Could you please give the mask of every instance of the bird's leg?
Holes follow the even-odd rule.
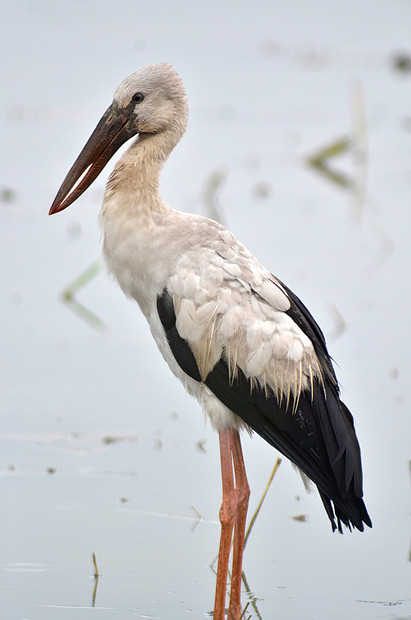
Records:
[[[223,496],[220,512],[221,531],[214,612],[214,620],[224,620],[227,582],[228,567],[231,544],[234,528],[233,555],[230,599],[228,615],[228,620],[239,620],[241,615],[241,592],[242,564],[246,518],[250,491],[247,480],[241,446],[239,432],[230,428],[219,433]]]
[[[246,521],[250,491],[247,479],[239,432],[232,429],[232,443],[231,447],[235,476],[235,499],[236,503],[235,512],[232,567],[230,599],[228,615],[228,620],[238,620],[241,616],[241,596],[242,566]]]
[[[235,497],[232,456],[232,433],[231,429],[219,431],[219,437],[222,479],[222,493],[223,497],[219,515],[221,524],[221,531],[217,572],[214,612],[213,616],[214,620],[225,620],[225,607],[227,583],[228,566],[234,522],[235,501]]]

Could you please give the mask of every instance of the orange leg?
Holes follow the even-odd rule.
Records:
[[[242,561],[244,542],[244,537],[249,495],[249,488],[246,475],[238,430],[228,429],[219,433],[223,497],[220,512],[221,532],[217,573],[214,613],[214,620],[224,620],[229,556],[234,531],[232,577],[228,620],[239,620],[241,615],[241,593]]]
[[[246,474],[241,445],[240,437],[238,431],[232,431],[233,437],[232,451],[236,486],[235,490],[236,502],[236,509],[234,529],[232,570],[231,579],[230,604],[229,605],[228,620],[238,620],[241,615],[241,593],[242,571],[242,565],[247,512],[250,492]]]
[[[216,584],[214,612],[213,620],[225,620],[225,605],[229,557],[234,523],[234,481],[233,476],[230,429],[226,431],[220,431],[219,436],[221,465],[222,481],[222,503],[219,514],[221,525],[221,531]]]

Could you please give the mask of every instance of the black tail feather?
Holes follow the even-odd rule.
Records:
[[[229,381],[227,362],[222,358],[208,376],[205,383],[221,401],[249,425],[257,433],[286,456],[304,472],[317,486],[325,508],[333,529],[342,532],[342,524],[351,530],[354,527],[360,531],[364,531],[364,524],[371,527],[371,521],[362,499],[362,475],[360,450],[352,422],[352,417],[345,405],[341,402],[333,386],[324,388],[318,381],[314,381],[314,394],[302,392],[295,413],[293,399],[287,406],[284,402],[280,403],[274,395],[268,395],[264,389],[256,385],[250,386],[250,382],[239,368],[235,383]]]

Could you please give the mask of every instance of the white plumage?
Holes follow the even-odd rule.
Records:
[[[108,267],[128,297],[137,301],[150,326],[154,339],[172,371],[198,400],[220,436],[223,479],[222,531],[220,556],[225,556],[217,578],[215,618],[223,619],[225,590],[229,547],[227,533],[235,522],[234,538],[233,581],[229,617],[236,620],[239,616],[242,545],[249,492],[237,432],[243,426],[250,427],[287,456],[316,484],[333,527],[342,530],[342,523],[363,530],[363,523],[372,526],[362,499],[362,478],[360,452],[350,412],[340,400],[337,382],[321,331],[304,305],[287,287],[266,270],[252,254],[224,227],[201,216],[177,212],[166,205],[159,195],[159,176],[164,162],[185,131],[188,114],[186,95],[180,79],[172,67],[162,64],[142,69],[124,80],[116,90],[113,102],[104,115],[61,186],[50,212],[55,213],[67,207],[90,185],[116,150],[129,138],[138,135],[116,165],[108,181],[100,218],[103,234],[103,250]],[[237,487],[233,488],[233,464]],[[236,496],[237,510],[231,503]]]
[[[109,269],[115,276],[126,295],[136,300],[147,319],[156,342],[173,372],[183,381],[190,392],[200,400],[216,431],[233,423],[233,414],[210,394],[204,399],[204,384],[188,382],[168,347],[158,316],[156,300],[165,288],[172,297],[177,319],[177,328],[180,336],[188,342],[195,356],[201,375],[204,379],[224,353],[234,374],[238,365],[251,378],[282,397],[297,393],[310,385],[313,377],[320,377],[321,370],[311,341],[284,311],[290,309],[290,301],[280,283],[235,239],[234,235],[215,222],[199,216],[174,211],[158,199],[153,203],[158,209],[151,209],[152,220],[139,218],[139,204],[135,210],[111,208],[113,202],[112,179],[116,179],[115,200],[121,199],[122,187],[119,181],[120,173],[126,180],[128,171],[121,159],[109,181],[101,215],[104,254]],[[127,181],[123,192],[128,193]]]
[[[311,341],[284,311],[290,307],[289,299],[279,283],[260,265],[230,233],[217,224],[204,218],[174,212],[170,209],[159,216],[158,223],[150,232],[139,226],[143,234],[124,240],[124,230],[118,226],[113,226],[104,203],[103,216],[104,252],[108,266],[118,280],[126,295],[136,299],[147,319],[156,342],[173,372],[186,383],[187,389],[199,399],[216,430],[234,423],[231,412],[213,397],[203,398],[204,384],[196,382],[194,386],[186,382],[174,357],[170,352],[157,314],[156,299],[165,288],[172,295],[177,320],[176,324],[180,336],[187,341],[195,356],[201,376],[204,380],[223,354],[226,358],[233,374],[238,365],[249,378],[270,389],[281,398],[298,392],[310,385],[312,376],[317,378],[322,373]],[[131,269],[123,268],[130,256],[134,256]],[[149,280],[134,276],[138,273],[150,274]],[[107,232],[107,222],[109,230],[119,231],[118,238]],[[185,244],[179,235],[179,230],[185,230]],[[118,248],[116,253],[109,251],[111,246]],[[156,252],[149,251],[154,245]],[[171,239],[166,244],[164,238]]]

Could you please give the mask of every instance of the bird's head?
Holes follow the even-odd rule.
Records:
[[[93,182],[116,151],[128,140],[138,134],[156,134],[169,131],[177,135],[178,140],[184,132],[187,121],[188,111],[185,91],[180,78],[173,68],[164,62],[141,69],[124,80],[115,91],[113,101],[100,120],[86,144],[64,180],[50,208],[49,214],[60,212],[74,202]]]

